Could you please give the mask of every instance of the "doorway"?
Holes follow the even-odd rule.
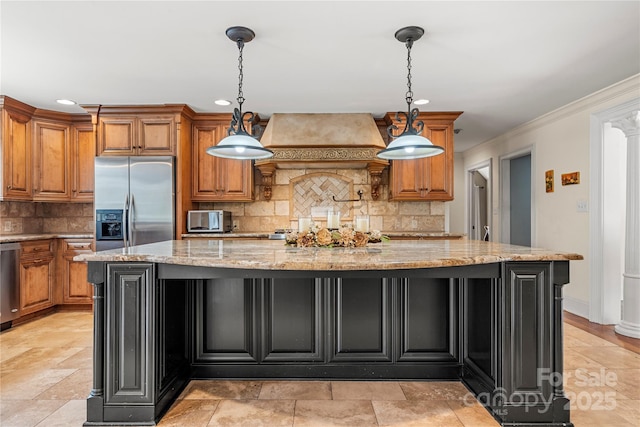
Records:
[[[492,217],[491,188],[492,189],[491,159],[473,166],[467,170],[467,234],[471,240],[483,240],[488,241],[492,240],[493,235],[491,227]]]
[[[532,168],[532,160],[531,148],[502,157],[500,166],[501,196],[502,205],[501,214],[501,242],[524,246],[532,246],[532,228],[533,220],[532,215],[533,209],[531,172]]]

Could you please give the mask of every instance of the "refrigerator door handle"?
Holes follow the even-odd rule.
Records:
[[[128,222],[129,202],[129,197],[128,193],[125,197],[124,209],[123,212],[124,212],[122,224],[123,228],[122,232],[123,236],[124,246],[125,248],[129,247],[128,240],[128,232],[129,226]]]
[[[136,244],[133,242],[134,224],[134,197],[133,192],[130,196],[130,203],[128,215],[128,225],[127,230],[128,228],[129,237],[128,235],[129,246],[132,246]]]

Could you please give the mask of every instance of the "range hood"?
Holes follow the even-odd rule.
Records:
[[[372,189],[371,193],[374,200],[378,198],[381,173],[389,163],[385,160],[376,157],[376,153],[386,147],[379,128],[371,114],[367,113],[274,113],[270,118],[260,141],[264,147],[273,151],[274,156],[268,159],[254,161],[255,165],[262,173],[265,198],[270,198],[271,186],[275,169],[306,169],[325,168],[330,169],[367,168],[371,175]],[[387,124],[380,124],[386,129]]]

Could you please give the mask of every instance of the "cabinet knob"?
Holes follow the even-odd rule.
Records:
[[[7,189],[10,190],[13,188],[12,185],[7,185]]]

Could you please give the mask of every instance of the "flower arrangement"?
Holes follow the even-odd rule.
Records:
[[[312,226],[308,231],[294,232],[287,233],[285,237],[285,244],[290,246],[305,247],[363,247],[369,243],[375,243],[383,241],[390,241],[389,237],[382,235],[380,231],[376,230],[368,232],[355,231],[349,224],[345,224],[340,228],[336,230],[331,230],[324,227]]]

